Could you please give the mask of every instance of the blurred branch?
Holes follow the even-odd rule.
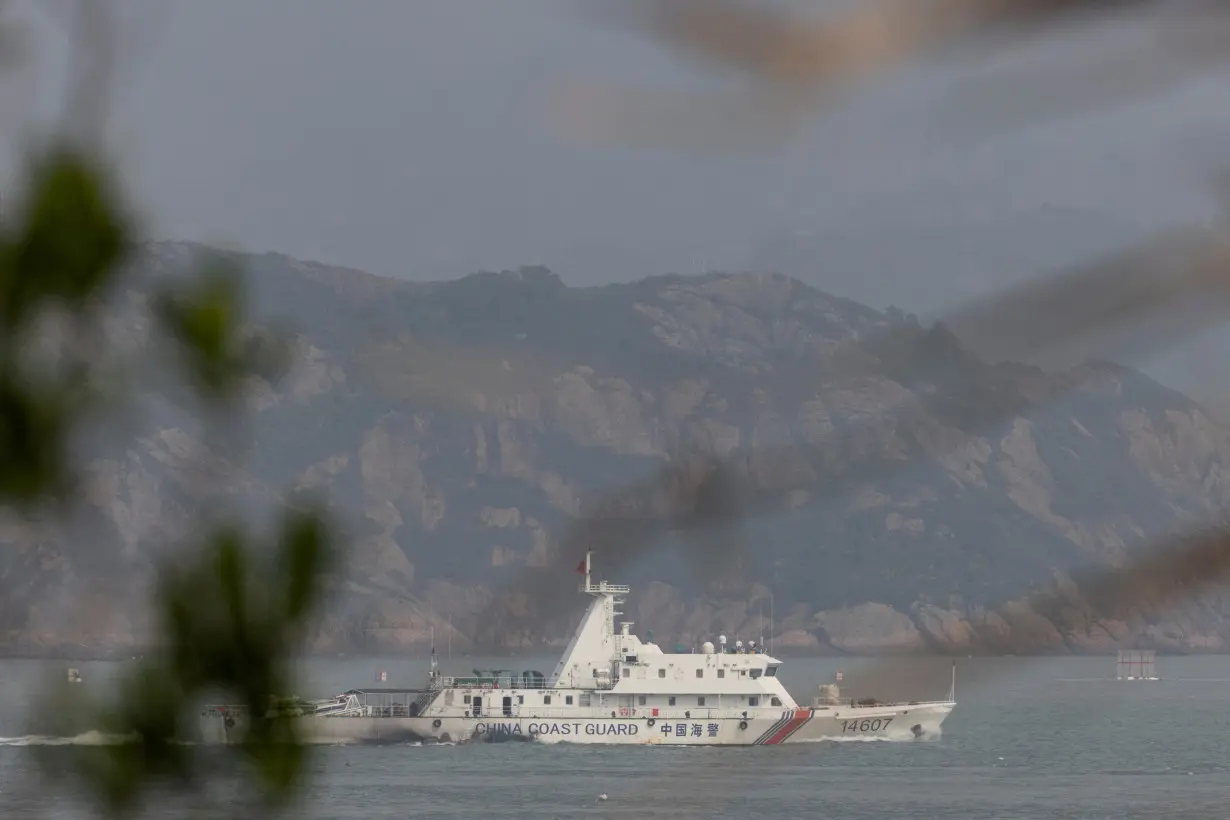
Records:
[[[70,84],[66,107],[69,132],[85,146],[102,144],[105,135],[113,82],[115,78],[116,40],[115,20],[109,3],[104,3],[99,0],[75,0],[70,27],[74,46],[71,53]]]
[[[82,358],[71,356],[60,379],[48,378],[45,372],[32,372],[26,359],[38,320],[54,307],[69,312],[73,328],[90,324],[94,306],[110,284],[118,263],[129,246],[129,226],[120,209],[111,205],[113,195],[97,166],[67,148],[59,147],[31,160],[30,180],[25,198],[13,209],[0,237],[0,458],[6,469],[0,472],[0,500],[29,506],[48,498],[62,498],[72,482],[65,449],[71,431],[91,408],[90,383],[84,372],[90,365]]]
[[[246,705],[252,717],[242,742],[231,749],[246,767],[262,810],[286,805],[303,770],[304,753],[291,722],[273,708],[292,687],[290,664],[323,593],[322,578],[334,564],[334,534],[319,503],[287,508],[271,545],[257,542],[233,521],[199,528],[200,542],[160,573],[153,605],[157,614],[156,652],[130,669],[112,700],[64,699],[60,688],[52,687],[42,710],[114,735],[118,743],[74,751],[72,761],[94,804],[112,816],[131,815],[159,785],[198,786],[209,777],[211,761],[181,742],[196,734],[190,720],[201,697],[223,693]],[[71,443],[119,388],[110,378],[118,354],[98,325],[135,258],[137,228],[100,157],[114,53],[109,9],[96,1],[75,4],[75,68],[65,135],[26,160],[26,185],[15,201],[6,196],[0,231],[0,502],[29,513],[50,499],[65,507],[77,501]],[[177,367],[214,421],[223,421],[255,377],[274,381],[287,365],[286,347],[279,338],[244,325],[245,294],[236,271],[208,264],[179,287],[158,285],[151,302],[158,326],[149,347],[170,347]]]
[[[284,373],[290,364],[288,347],[284,340],[244,328],[244,297],[238,272],[223,262],[212,260],[203,266],[197,277],[183,287],[164,290],[154,297],[154,313],[177,350],[181,370],[187,374],[198,395],[211,404],[222,407],[239,400],[251,377],[273,382]]]
[[[1067,75],[1054,99],[1028,100],[1023,108],[1018,94],[1006,95],[1014,126],[1032,115],[1070,114],[1077,101],[1087,108],[1115,102],[1161,87],[1225,56],[1226,5],[1219,0],[863,0],[840,12],[803,16],[741,0],[630,0],[618,3],[587,3],[582,6],[598,22],[630,30],[678,54],[740,72],[750,85],[705,95],[682,92],[670,95],[642,90],[603,88],[570,81],[553,99],[554,118],[570,135],[590,139],[660,143],[692,150],[770,148],[789,138],[810,117],[826,111],[846,90],[924,56],[936,55],[964,43],[1000,48],[1057,28],[1106,23],[1138,11],[1156,11],[1160,35],[1154,39],[1155,55],[1174,57],[1166,66],[1154,59],[1128,75],[1075,84]]]
[[[286,513],[269,562],[236,524],[219,526],[183,563],[165,570],[154,602],[161,614],[158,654],[131,670],[113,703],[81,705],[91,724],[129,741],[89,750],[78,758],[85,781],[113,815],[133,810],[143,792],[160,781],[193,782],[203,775],[198,758],[177,742],[185,737],[184,717],[198,697],[217,692],[234,693],[254,717],[241,752],[250,764],[261,794],[277,805],[286,801],[301,769],[303,754],[292,725],[269,709],[291,686],[288,662],[322,593],[321,578],[332,564],[332,532],[317,505]],[[32,506],[48,498],[64,499],[72,481],[67,445],[75,429],[89,421],[93,406],[81,387],[107,358],[104,351],[83,352],[56,380],[28,367],[29,337],[40,330],[39,317],[54,308],[66,320],[58,325],[68,339],[75,329],[91,324],[107,291],[117,286],[122,263],[133,250],[132,229],[99,164],[72,149],[61,147],[33,160],[29,186],[0,248],[0,493],[6,502]],[[208,268],[180,289],[162,291],[155,300],[155,311],[189,381],[208,406],[223,408],[240,399],[242,386],[253,374],[274,379],[284,366],[284,345],[241,329],[243,294],[234,273]]]
[[[1230,59],[1230,17],[1223,8],[1203,7],[1190,14],[1169,15],[1161,13],[1140,20],[1128,41],[1117,45],[1084,43],[1067,58],[1040,60],[1026,70],[993,69],[957,81],[952,89],[930,113],[935,122],[956,140],[992,138],[1070,118],[1122,107],[1174,89],[1183,83],[1224,67]]]
[[[286,805],[293,797],[303,767],[305,748],[299,743],[294,721],[279,713],[277,703],[293,687],[289,661],[301,647],[302,631],[322,593],[321,578],[332,566],[333,553],[323,513],[314,507],[286,512],[274,545],[272,560],[262,561],[239,527],[223,527],[203,541],[186,564],[166,570],[159,586],[160,634],[167,647],[152,659],[139,662],[125,677],[119,696],[111,703],[79,703],[92,724],[128,741],[79,751],[80,773],[110,814],[120,816],[139,806],[141,796],[163,784],[195,789],[208,780],[207,755],[180,741],[195,734],[194,719],[201,697],[220,692],[234,693],[251,712],[244,742],[235,748],[255,779],[256,796],[266,811]]]

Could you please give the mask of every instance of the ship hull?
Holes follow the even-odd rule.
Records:
[[[921,704],[788,710],[750,717],[596,717],[465,716],[375,717],[311,716],[296,719],[304,742],[315,744],[384,744],[517,741],[611,745],[701,745],[746,746],[847,739],[912,740],[938,737],[943,722],[955,704],[947,701]],[[241,737],[242,725],[227,726],[221,717],[202,717],[200,738],[207,743],[229,743]]]

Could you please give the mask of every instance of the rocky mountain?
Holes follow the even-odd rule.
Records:
[[[303,489],[326,493],[348,527],[352,548],[312,645],[319,652],[390,651],[423,646],[431,629],[456,650],[494,645],[517,650],[565,639],[579,607],[571,571],[581,555],[560,549],[564,531],[611,491],[654,475],[689,452],[725,457],[746,492],[776,500],[763,515],[701,537],[740,551],[737,575],[713,579],[669,533],[617,580],[636,584],[627,617],[667,642],[695,643],[717,634],[774,639],[781,651],[1096,652],[1131,645],[1178,651],[1216,650],[1230,640],[1230,601],[1213,592],[1168,609],[1140,599],[1107,613],[1086,599],[1081,572],[1118,566],[1160,539],[1216,519],[1230,497],[1230,432],[1191,401],[1126,367],[1096,362],[1058,373],[978,359],[942,326],[925,327],[900,310],[880,312],[773,274],[666,276],[595,288],[571,288],[542,267],[478,274],[447,282],[411,283],[269,255],[242,256],[258,317],[285,317],[297,328],[295,366],[277,385],[259,384],[251,399],[250,452],[244,461],[205,449],[199,429],[148,395],[132,439],[90,452],[89,491],[76,525],[8,521],[2,528],[0,652],[31,654],[132,651],[150,636],[143,596],[156,563],[192,534],[190,513],[201,484],[199,456],[212,458],[224,493],[241,506],[260,507]],[[111,330],[135,351],[148,347],[144,282],[180,271],[201,249],[187,243],[155,243],[144,248]],[[623,512],[642,521],[665,516],[664,491],[630,498]],[[1052,591],[1042,604],[1024,598],[1038,588]],[[565,586],[544,594],[547,578],[563,578]]]

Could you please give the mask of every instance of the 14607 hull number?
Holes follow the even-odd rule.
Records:
[[[884,718],[868,718],[844,720],[840,721],[842,733],[865,733],[886,730],[893,720],[892,716]]]

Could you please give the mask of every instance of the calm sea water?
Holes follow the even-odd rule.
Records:
[[[841,818],[1230,818],[1230,658],[1160,658],[1161,682],[1131,683],[1113,681],[1114,658],[961,660],[957,709],[946,723],[944,737],[934,742],[830,742],[777,747],[702,749],[554,746],[515,743],[452,746],[326,747],[315,751],[297,817],[345,820],[376,818],[729,818],[777,820],[806,817]],[[94,816],[62,771],[75,749],[30,736],[30,704],[49,674],[63,678],[68,664],[4,660],[0,672],[7,695],[0,703],[0,818],[47,817],[56,820]],[[300,695],[323,696],[355,686],[374,685],[377,670],[388,670],[388,686],[421,684],[426,666],[417,662],[365,659],[305,663]],[[853,661],[789,660],[781,677],[800,700],[840,669],[858,679]],[[454,659],[444,671],[464,672],[475,666],[551,669],[553,659]],[[118,665],[80,664],[86,688],[105,690]],[[234,784],[224,780],[211,786],[206,796],[225,803]],[[190,816],[161,808],[154,816]]]

